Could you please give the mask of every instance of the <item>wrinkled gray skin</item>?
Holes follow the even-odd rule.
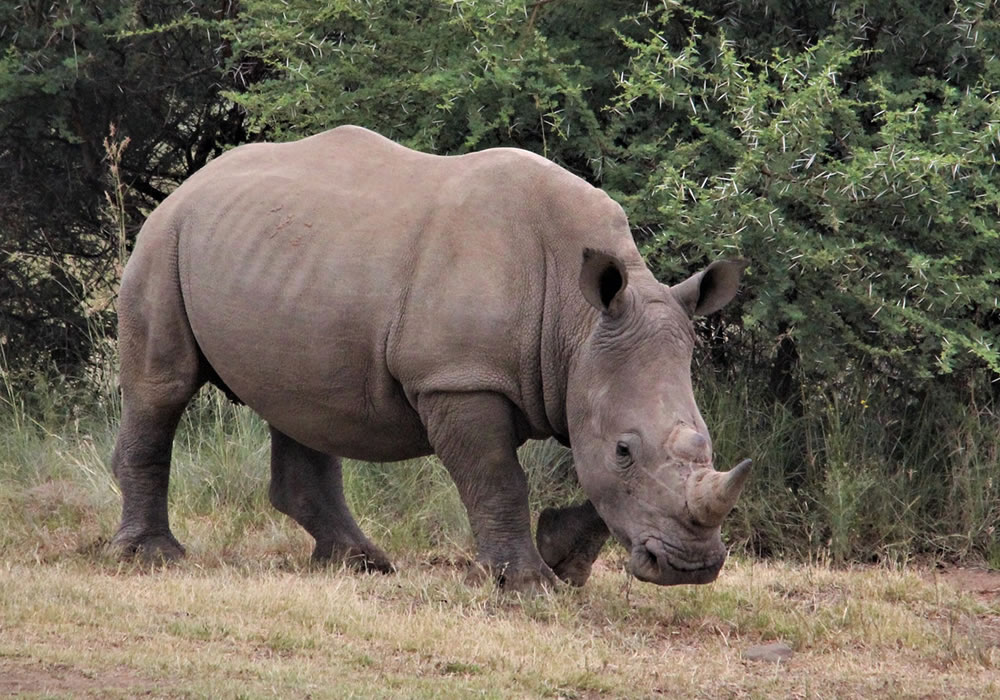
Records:
[[[198,388],[209,380],[247,404],[269,423],[272,437],[270,501],[315,537],[314,558],[346,560],[365,570],[392,571],[390,560],[359,529],[343,498],[340,457],[386,462],[437,453],[449,471],[467,509],[482,566],[511,588],[556,583],[556,575],[582,585],[609,530],[632,551],[630,570],[641,579],[661,584],[713,581],[726,555],[718,532],[746,474],[714,472],[710,439],[693,397],[689,370],[694,340],[690,316],[717,310],[735,295],[743,264],[720,261],[674,288],[659,284],[635,248],[623,210],[602,192],[541,157],[515,149],[496,149],[452,158],[414,153],[362,128],[341,127],[294,143],[244,145],[209,163],[162,203],[147,220],[122,278],[119,307],[123,415],[112,465],[123,495],[122,522],[111,544],[126,555],[168,559],[184,553],[168,527],[167,490],[172,440],[180,415]],[[551,436],[572,445],[578,477],[591,501],[579,507],[542,513],[536,547],[531,538],[526,479],[514,451],[524,440]]]

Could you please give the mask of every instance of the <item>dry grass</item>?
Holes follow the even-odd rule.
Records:
[[[34,562],[27,549],[0,569],[0,694],[157,696],[404,697],[638,697],[665,694],[682,697],[1000,697],[1000,600],[974,597],[910,572],[875,569],[848,570],[754,562],[731,562],[712,586],[663,589],[627,581],[618,568],[619,552],[608,552],[587,587],[524,599],[465,584],[459,567],[408,558],[397,576],[366,576],[335,569],[313,570],[306,566],[308,542],[279,523],[258,539],[226,552],[193,553],[184,563],[155,571],[119,565],[96,553],[74,552],[72,542]],[[781,664],[744,661],[742,653],[752,645],[768,640],[785,640],[797,653]]]

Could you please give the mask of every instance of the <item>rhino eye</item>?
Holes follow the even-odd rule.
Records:
[[[616,446],[615,455],[616,453],[616,461],[620,467],[628,467],[633,461],[631,450],[628,444],[622,441],[619,441]]]

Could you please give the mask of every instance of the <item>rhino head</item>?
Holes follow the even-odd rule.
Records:
[[[567,381],[567,419],[579,481],[611,532],[630,550],[629,571],[641,580],[663,585],[713,582],[727,554],[720,535],[721,524],[734,505],[749,473],[749,459],[727,473],[714,470],[712,441],[695,402],[691,379],[691,363],[695,340],[692,316],[717,311],[735,296],[745,262],[720,260],[672,288],[658,283],[646,269],[635,267],[631,283],[626,265],[613,255],[589,249],[585,250],[579,284],[585,298],[600,314],[572,363]]]

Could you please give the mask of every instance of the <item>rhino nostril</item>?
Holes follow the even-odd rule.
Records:
[[[660,561],[657,557],[657,553],[650,546],[650,542],[638,543],[631,549],[631,555],[628,567],[630,572],[639,579],[645,581],[654,581],[658,579],[662,570]]]
[[[653,539],[649,539],[643,545],[646,555],[652,564],[657,568],[661,568],[666,561],[666,551],[664,545],[659,540]]]

